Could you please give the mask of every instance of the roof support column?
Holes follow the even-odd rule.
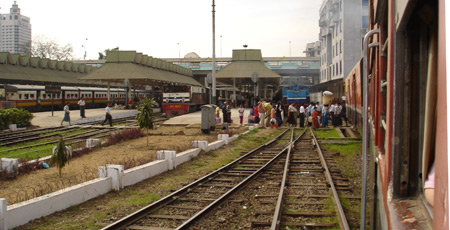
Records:
[[[107,100],[110,101],[111,100],[110,93],[110,83],[108,80],[107,85]]]
[[[233,78],[233,98],[235,102],[235,106],[237,102],[236,93],[236,78]]]
[[[268,98],[267,95],[267,84],[268,83],[264,82],[264,97],[265,99]]]
[[[213,48],[212,61],[212,97],[213,103],[211,104],[216,104],[216,66],[215,47],[215,2],[216,1],[212,0],[212,22],[213,26],[212,30],[213,36],[213,45],[212,50]]]

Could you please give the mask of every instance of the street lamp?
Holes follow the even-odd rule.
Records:
[[[291,59],[291,41],[289,41],[289,56]]]
[[[212,34],[213,39],[212,50],[212,101],[213,99],[212,103],[215,104],[216,102],[216,66],[215,47],[215,0],[212,0]]]
[[[179,58],[181,58],[180,51],[180,43],[177,43],[178,47],[179,54]]]

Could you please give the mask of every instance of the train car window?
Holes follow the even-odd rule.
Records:
[[[43,94],[42,97],[42,99],[46,99],[46,94]]]
[[[30,99],[34,99],[35,98],[34,94],[30,94]]]
[[[19,99],[22,99],[22,94],[19,94]],[[11,94],[11,96],[12,96],[12,95]]]

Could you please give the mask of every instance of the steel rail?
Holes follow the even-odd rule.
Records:
[[[281,219],[282,209],[282,205],[284,198],[285,188],[289,170],[290,167],[291,155],[292,146],[304,135],[307,129],[305,128],[301,134],[294,140],[293,139],[293,135],[291,136],[291,140],[286,158],[281,186],[275,210],[274,215],[272,222],[271,229],[278,229]]]
[[[150,213],[176,200],[180,196],[192,190],[192,188],[197,186],[209,180],[213,177],[218,175],[243,160],[246,159],[258,151],[273,143],[282,137],[289,129],[287,129],[279,135],[268,142],[265,143],[248,152],[248,153],[212,172],[185,186],[161,199],[136,211],[133,213],[103,228],[103,230],[112,229],[122,229],[141,219]]]
[[[317,148],[319,156],[321,160],[322,166],[324,167],[327,179],[332,191],[333,196],[333,200],[336,206],[338,213],[339,220],[341,227],[341,229],[349,230],[350,229],[346,218],[345,213],[340,202],[340,200],[334,183],[330,172],[325,159],[321,150],[319,143],[316,138],[316,137],[310,127],[311,134],[313,138]]]
[[[273,164],[277,160],[287,151],[291,148],[292,138],[294,131],[292,128],[291,140],[288,145],[269,161],[242,181],[229,190],[224,194],[220,197],[198,212],[175,229],[176,230],[188,229],[191,226],[202,217],[218,206],[236,192],[244,187],[253,180],[257,178],[261,173]]]

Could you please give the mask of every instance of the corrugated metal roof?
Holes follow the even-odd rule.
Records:
[[[80,73],[54,70],[38,68],[29,67],[17,66],[6,64],[0,64],[0,79],[10,80],[25,81],[48,82],[56,82],[74,84],[86,84],[89,82],[82,81],[77,78],[87,75],[84,73]]]
[[[191,77],[153,68],[139,64],[124,62],[119,63],[105,63],[105,65],[97,70],[87,75],[80,78],[80,79],[85,80],[96,80],[116,82],[123,82],[125,78],[129,80],[139,84],[148,84],[152,82],[161,82],[176,83],[190,85],[194,85],[201,86],[201,84],[197,81]]]

